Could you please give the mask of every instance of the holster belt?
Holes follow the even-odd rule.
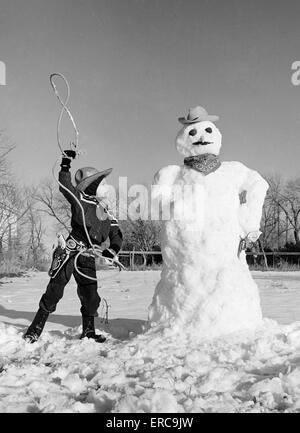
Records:
[[[82,251],[88,249],[84,242],[76,240],[71,234],[66,241],[65,247],[58,245],[54,250],[52,256],[52,260],[50,268],[47,274],[52,278],[54,278],[62,268],[68,260],[71,254]]]

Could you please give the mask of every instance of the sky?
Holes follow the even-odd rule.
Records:
[[[208,112],[220,116],[218,126],[223,136],[221,160],[238,160],[263,174],[278,173],[285,177],[300,176],[299,158],[300,126],[300,88],[291,84],[291,64],[300,59],[300,2],[295,0],[280,2],[267,0],[97,0],[0,0],[0,60],[6,64],[6,86],[0,86],[0,128],[17,147],[11,155],[13,169],[17,177],[26,184],[35,184],[51,174],[51,168],[60,154],[56,139],[56,126],[60,108],[49,82],[49,74],[61,71],[67,78],[71,88],[69,106],[79,129],[79,146],[87,153],[74,162],[74,169],[84,166],[93,166],[101,170],[113,166],[110,181],[116,184],[119,176],[127,176],[129,183],[149,183],[158,169],[169,164],[180,164],[184,158],[175,150],[175,138],[181,126],[177,117],[186,116],[189,108],[198,105],[204,106]],[[69,121],[65,119],[62,126],[65,147],[69,147],[72,134]]]

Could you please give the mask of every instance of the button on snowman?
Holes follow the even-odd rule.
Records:
[[[188,116],[179,119],[183,126],[176,138],[176,149],[185,157],[183,166],[172,165],[165,167],[158,171],[154,178],[152,192],[153,204],[159,203],[162,208],[163,222],[161,244],[164,263],[160,281],[156,287],[149,311],[149,322],[152,327],[159,327],[170,333],[182,333],[199,338],[210,338],[245,329],[254,329],[262,322],[262,315],[258,289],[250,274],[245,258],[245,254],[239,247],[241,239],[247,238],[254,242],[259,237],[262,208],[268,185],[259,173],[236,161],[221,162],[219,158],[222,136],[215,124],[219,117],[207,113],[203,107],[199,106],[189,110]]]

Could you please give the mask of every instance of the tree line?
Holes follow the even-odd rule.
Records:
[[[36,187],[30,187],[21,185],[16,181],[9,164],[9,155],[14,152],[15,147],[0,132],[0,273],[14,273],[28,268],[47,269],[50,261],[51,251],[46,243],[46,235],[49,230],[49,221],[53,221],[54,229],[66,236],[70,228],[70,206],[58,189],[57,183],[51,179],[46,179]],[[259,243],[253,247],[267,251],[300,251],[300,177],[292,180],[284,180],[278,175],[264,176],[270,185],[264,204],[261,225],[262,234]],[[135,220],[128,218],[119,221],[124,237],[123,250],[150,251],[160,251],[161,222],[141,219]],[[145,265],[148,259],[145,255],[143,259]],[[127,213],[125,208],[122,213]]]
[[[0,274],[16,273],[25,268],[33,268],[37,267],[41,268],[44,261],[44,266],[48,258],[43,240],[46,230],[42,215],[37,209],[36,192],[37,188],[20,185],[16,180],[12,172],[8,158],[15,148],[4,135],[0,131]]]

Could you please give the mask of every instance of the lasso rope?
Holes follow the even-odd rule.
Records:
[[[75,134],[75,142],[72,142],[71,145],[76,153],[76,155],[80,154],[79,147],[79,133],[73,117],[67,105],[70,95],[70,86],[65,76],[60,73],[54,73],[50,75],[50,83],[61,106],[61,110],[57,124],[57,142],[63,156],[68,157],[65,153],[62,146],[60,138],[60,127],[64,112],[66,112],[69,118],[72,123]],[[59,157],[55,162],[52,168],[52,173],[53,177],[60,187],[71,194],[81,209],[83,224],[86,236],[91,249],[88,253],[89,256],[98,257],[102,257],[107,260],[112,264],[117,266],[119,270],[126,268],[115,258],[111,259],[112,258],[103,257],[101,248],[97,245],[92,243],[87,229],[85,215],[83,207],[80,201],[75,194],[63,185],[55,175],[55,169],[59,159]],[[54,77],[59,77],[63,79],[67,89],[67,94],[64,102],[61,98],[54,82]],[[88,249],[84,249],[78,252],[74,260],[74,266],[79,275],[93,281],[98,281],[98,279],[87,275],[78,270],[77,261],[80,255],[87,255]]]
[[[69,118],[72,123],[75,134],[75,140],[76,141],[72,142],[73,148],[77,154],[78,150],[79,134],[76,124],[72,115],[70,111],[67,106],[69,100],[70,94],[70,87],[68,82],[66,78],[63,74],[59,73],[54,73],[50,75],[50,83],[57,98],[61,105],[61,111],[58,119],[57,126],[57,142],[62,154],[66,156],[62,147],[60,137],[60,127],[64,112],[68,114]],[[54,77],[59,77],[63,80],[65,84],[67,89],[67,93],[65,101],[62,100],[60,96],[54,81]]]

